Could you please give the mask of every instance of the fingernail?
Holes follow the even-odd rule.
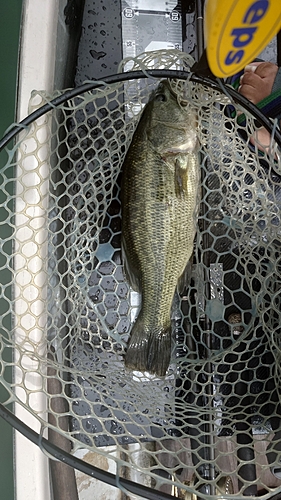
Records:
[[[250,71],[255,72],[257,68],[257,66],[253,65],[246,65],[244,69],[244,71]]]
[[[239,93],[242,86],[240,85],[238,88],[238,91]]]

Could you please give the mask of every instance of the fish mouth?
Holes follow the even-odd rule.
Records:
[[[187,93],[186,82],[178,81],[176,81],[172,79],[173,80],[168,80],[167,82],[169,89],[169,90],[173,96],[177,101],[179,105],[183,108],[187,107],[190,103],[190,100],[188,100]]]

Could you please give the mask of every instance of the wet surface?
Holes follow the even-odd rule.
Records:
[[[75,81],[75,86],[79,86],[86,80],[99,79],[107,75],[117,73],[117,69],[122,57],[121,20],[120,0],[113,0],[109,3],[108,1],[104,0],[97,2],[90,0],[85,0],[84,14],[83,15],[81,36],[79,45]]]

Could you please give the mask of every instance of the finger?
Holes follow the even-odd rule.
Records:
[[[254,85],[253,85],[252,81],[250,84],[244,83],[240,86],[239,92],[245,97],[246,97],[254,103],[260,102],[262,100],[270,94],[270,92],[268,84],[265,79],[263,79],[259,78],[258,84]]]
[[[261,63],[263,64],[258,65],[255,71],[255,75],[256,74],[262,78],[266,78],[271,79],[275,78],[275,77],[277,73],[278,69],[277,65],[267,62]]]
[[[240,79],[240,86],[238,90],[243,96],[247,98],[255,104],[261,101],[271,93],[272,89],[278,69],[277,65],[272,63],[264,62],[259,63],[261,64],[252,63],[245,68],[246,70]],[[253,71],[254,67],[255,69],[254,73]]]
[[[240,80],[240,84],[243,85],[247,84],[248,85],[255,86],[259,85],[261,78],[261,77],[254,72],[250,71],[247,71],[241,76]]]
[[[270,145],[271,139],[271,137],[268,131],[263,127],[259,128],[259,130],[258,128],[250,138],[250,142],[254,145],[256,144],[257,145],[259,150],[263,151],[267,151]]]
[[[255,103],[256,98],[255,100],[256,94],[255,90],[252,86],[246,85],[244,85],[239,87],[238,92],[252,102]]]
[[[245,72],[255,72],[257,68],[257,65],[255,63],[251,63],[251,64],[245,66],[244,71]]]
[[[264,61],[254,61],[245,66],[245,71],[247,67],[248,68],[252,66],[256,66],[257,67],[262,64],[264,64]]]

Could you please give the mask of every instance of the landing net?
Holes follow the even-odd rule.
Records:
[[[6,405],[13,403],[16,414],[21,409],[33,419],[34,428],[46,436],[49,428],[69,439],[74,455],[81,448],[106,457],[114,465],[117,475],[183,499],[233,498],[242,500],[259,494],[264,500],[281,491],[281,481],[271,473],[271,467],[277,467],[281,448],[280,423],[281,416],[279,386],[280,382],[281,204],[281,169],[280,150],[270,134],[266,146],[259,143],[258,130],[262,124],[221,90],[191,80],[174,80],[174,89],[180,93],[183,88],[198,117],[198,137],[201,168],[200,204],[190,281],[183,295],[175,294],[172,312],[173,342],[171,361],[166,377],[161,378],[124,369],[124,355],[131,327],[139,311],[141,296],[130,288],[124,277],[121,258],[120,174],[123,162],[143,107],[160,78],[142,78],[111,84],[89,91],[56,106],[21,131],[7,153],[7,163],[0,173],[1,201],[0,309],[1,318],[0,370]],[[193,60],[177,50],[148,53],[122,63],[120,71],[167,69],[190,71]],[[30,101],[30,113],[56,96],[34,91]]]

